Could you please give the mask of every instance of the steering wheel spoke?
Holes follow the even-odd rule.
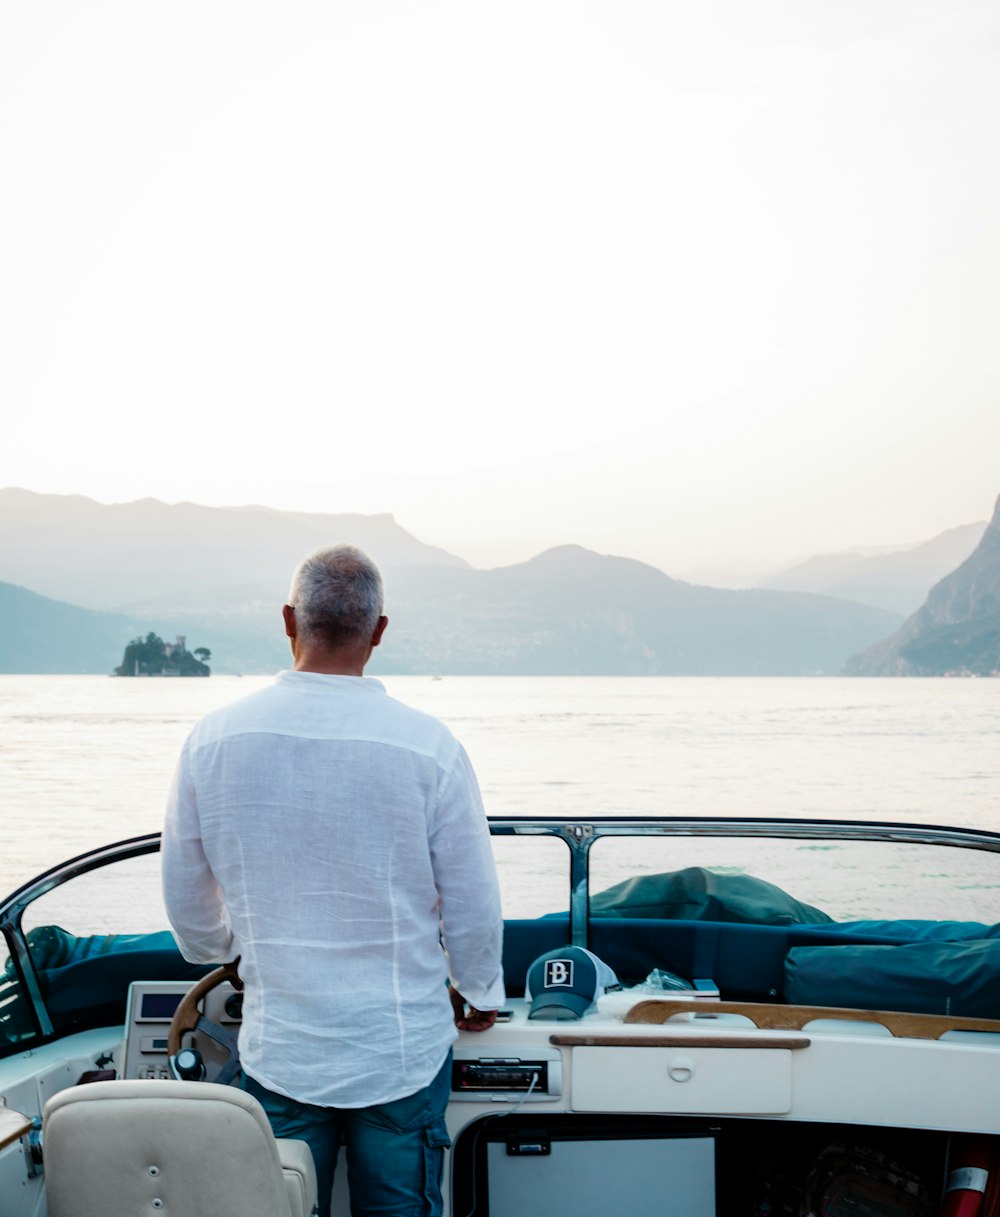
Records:
[[[237,1034],[227,1030],[203,1015],[199,1015],[193,1030],[204,1034],[226,1049],[232,1054],[237,1051]]]

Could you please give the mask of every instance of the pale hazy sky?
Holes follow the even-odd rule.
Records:
[[[142,497],[315,511],[390,512],[414,534],[485,566],[520,560],[563,541],[644,559],[674,573],[732,559],[779,559],[852,545],[914,540],[990,515],[1000,487],[1000,11],[995,0],[581,0],[154,3],[60,1],[0,8],[0,400],[0,483],[119,502]]]

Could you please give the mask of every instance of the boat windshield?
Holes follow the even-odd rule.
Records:
[[[605,953],[625,983],[641,983],[649,970],[666,969],[687,977],[706,977],[762,1000],[787,1000],[788,965],[796,950],[837,942],[859,947],[925,942],[985,942],[993,969],[993,934],[1000,950],[1000,835],[902,825],[740,820],[595,820],[583,823],[510,819],[491,822],[507,927],[504,964],[510,994],[518,995],[531,959],[554,946],[571,942]],[[108,1026],[121,1020],[131,979],[192,979],[206,971],[183,962],[175,948],[162,905],[157,837],[151,836],[95,852],[51,872],[0,904],[0,1056],[86,1026]],[[758,981],[748,974],[754,960],[763,968]]]

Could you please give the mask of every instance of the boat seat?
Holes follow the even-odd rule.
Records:
[[[117,1080],[82,1084],[59,1091],[46,1103],[43,1120],[44,1154],[48,1217],[142,1217],[201,1214],[213,1217],[310,1217],[316,1202],[316,1176],[311,1152],[304,1141],[275,1139],[260,1103],[240,1089],[216,1084],[162,1080]]]

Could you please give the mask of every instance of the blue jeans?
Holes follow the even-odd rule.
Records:
[[[302,1103],[270,1091],[244,1073],[241,1087],[261,1103],[276,1137],[297,1138],[308,1142],[316,1165],[320,1217],[329,1217],[335,1165],[341,1143],[345,1143],[352,1217],[442,1217],[441,1181],[445,1149],[451,1144],[445,1127],[445,1113],[451,1089],[451,1051],[435,1079],[426,1087],[407,1097],[366,1108],[329,1108]]]

